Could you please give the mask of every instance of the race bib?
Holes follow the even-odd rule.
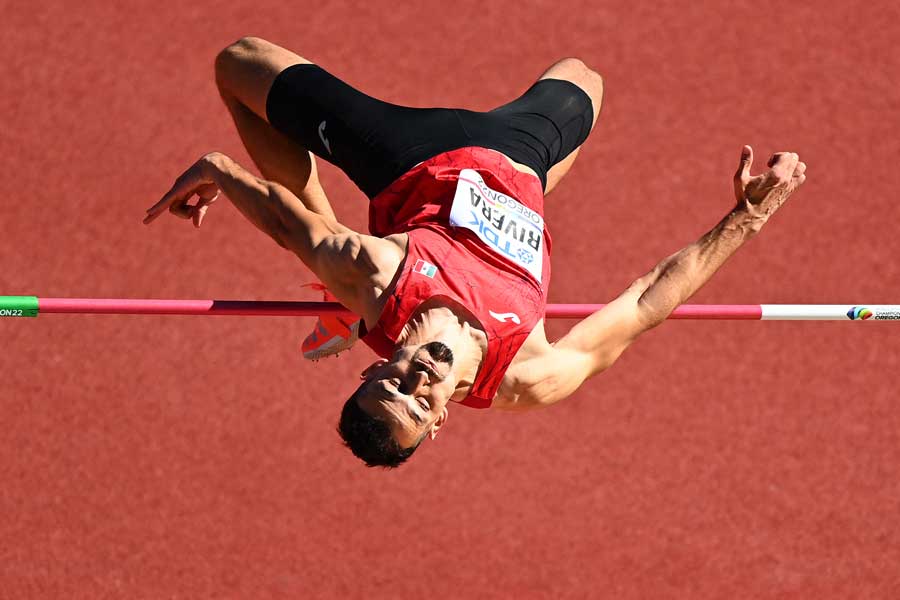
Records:
[[[476,170],[464,169],[460,173],[450,215],[450,225],[471,230],[493,251],[525,269],[540,283],[542,273],[542,251],[544,222],[542,216],[511,197],[488,187]]]

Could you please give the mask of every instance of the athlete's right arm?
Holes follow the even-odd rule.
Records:
[[[328,286],[338,283],[335,279],[350,277],[353,263],[352,248],[362,236],[341,225],[335,220],[311,211],[287,188],[279,184],[256,177],[226,155],[215,152],[204,156],[179,177],[162,199],[147,211],[144,223],[149,224],[166,210],[179,217],[192,220],[198,228],[206,212],[222,191],[247,219],[282,247],[292,251]],[[187,203],[196,195],[199,201],[193,207]]]

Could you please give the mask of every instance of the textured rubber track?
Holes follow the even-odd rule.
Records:
[[[341,405],[371,357],[363,349],[311,366],[296,350],[313,319],[52,316],[0,322],[0,595],[6,598],[841,598],[900,598],[900,412],[896,398],[900,331],[894,324],[668,322],[634,345],[614,368],[553,409],[520,416],[455,408],[440,435],[398,472],[367,470],[342,447],[334,430]],[[297,287],[312,276],[299,262],[252,228],[225,200],[214,206],[199,231],[168,215],[147,228],[142,214],[195,158],[216,149],[250,165],[213,83],[215,52],[244,34],[259,35],[296,50],[374,96],[415,106],[458,105],[483,111],[516,97],[555,59],[578,55],[606,78],[602,116],[568,177],[548,199],[546,217],[554,236],[552,302],[607,302],[658,261],[706,231],[728,210],[741,144],[753,144],[759,170],[772,151],[797,150],[809,166],[807,185],[760,236],[737,255],[693,301],[703,303],[900,303],[898,132],[900,15],[894,2],[749,3],[454,2],[269,2],[7,2],[0,24],[5,53],[0,61],[0,295],[317,300]],[[364,228],[365,198],[326,164],[321,177],[342,221]]]

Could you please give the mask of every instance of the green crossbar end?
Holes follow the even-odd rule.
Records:
[[[39,308],[38,297],[34,296],[0,296],[0,317],[38,317]]]

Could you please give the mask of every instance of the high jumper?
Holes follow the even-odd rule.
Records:
[[[751,176],[752,148],[744,145],[734,180],[735,204],[714,228],[634,281],[620,296],[583,320],[555,343],[547,340],[543,321],[550,276],[551,237],[543,219],[543,201],[568,171],[599,116],[603,91],[602,77],[575,58],[557,61],[520,97],[487,113],[447,108],[410,108],[386,103],[363,94],[302,57],[262,39],[246,37],[225,48],[216,58],[216,82],[245,146],[264,178],[256,177],[227,156],[214,151],[193,164],[146,214],[146,224],[168,211],[199,226],[221,191],[248,220],[302,260],[337,300],[361,318],[322,317],[303,347],[307,357],[318,357],[349,346],[359,337],[381,357],[361,372],[361,384],[344,405],[338,429],[348,447],[370,466],[396,467],[406,460],[426,437],[434,438],[447,420],[451,403],[518,411],[547,407],[571,395],[585,380],[609,368],[640,334],[656,326],[696,292],[738,248],[752,238],[805,180],[806,165],[791,151],[773,154],[764,173]],[[369,236],[339,224],[318,180],[314,155],[338,166],[369,197]]]

